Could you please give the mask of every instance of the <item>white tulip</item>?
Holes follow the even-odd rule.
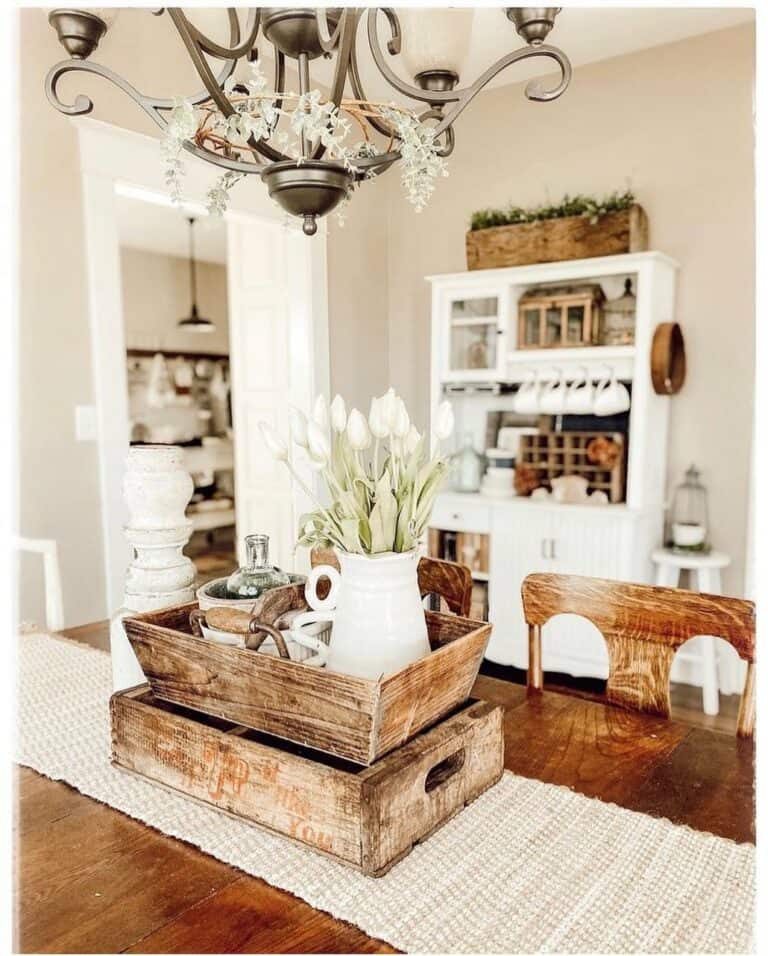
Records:
[[[330,409],[331,423],[334,430],[339,434],[343,432],[347,423],[347,418],[345,402],[341,395],[337,394],[332,401]]]
[[[434,429],[434,434],[438,440],[443,441],[450,437],[453,431],[455,422],[453,409],[451,403],[446,400],[441,403],[437,411],[436,419]]]
[[[315,421],[308,421],[307,426],[308,450],[312,459],[318,464],[327,462],[330,458],[331,454],[331,450],[329,441],[324,429],[318,425]]]
[[[306,415],[300,410],[292,407],[289,409],[290,431],[291,437],[295,443],[301,447],[306,448],[308,444],[307,431],[307,420]]]
[[[394,388],[390,387],[386,393],[379,400],[380,405],[384,421],[388,429],[389,433],[393,433],[395,428],[398,411],[398,398],[395,392]]]
[[[411,425],[407,435],[405,439],[404,446],[406,454],[412,454],[415,450],[416,446],[421,439],[421,435],[414,425]]]
[[[385,414],[385,407],[383,403],[384,398],[372,398],[371,403],[369,417],[369,423],[370,429],[374,436],[379,439],[386,439],[390,432],[389,426]]]
[[[407,436],[410,428],[410,419],[405,404],[402,399],[398,397],[395,401],[395,411],[391,426],[391,430],[394,436],[402,439]]]
[[[316,399],[313,407],[312,416],[312,420],[322,429],[327,429],[329,421],[327,404],[324,395],[319,394]]]
[[[259,426],[265,445],[272,456],[278,461],[288,461],[288,449],[286,443],[281,439],[270,425],[262,421]]]
[[[371,443],[371,435],[365,418],[362,413],[354,407],[350,412],[346,427],[347,435],[351,448],[355,451],[362,451],[367,449]]]

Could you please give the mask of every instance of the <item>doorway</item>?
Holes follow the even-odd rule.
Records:
[[[240,544],[245,534],[261,531],[270,535],[275,564],[296,571],[307,556],[293,552],[298,516],[311,508],[305,494],[265,449],[258,426],[263,419],[287,435],[289,405],[308,409],[315,395],[329,393],[326,245],[324,228],[309,241],[273,204],[260,184],[245,184],[233,194],[233,207],[210,229],[222,228],[226,253],[226,311],[228,316],[227,369],[221,368],[224,384],[229,386],[233,480],[227,488],[224,466],[197,462],[199,479],[214,476],[214,481],[198,485],[202,501],[231,497],[235,522],[226,562],[241,563],[244,557]],[[175,372],[177,357],[182,390],[195,387],[195,369],[189,386],[189,363],[202,359],[183,355],[200,347],[184,349],[167,329],[165,342],[129,337],[124,315],[123,274],[131,270],[127,242],[121,243],[121,208],[126,201],[142,203],[144,216],[133,244],[153,242],[148,217],[168,212],[207,219],[203,199],[217,172],[194,158],[188,159],[184,208],[179,210],[167,199],[157,140],[87,118],[78,120],[86,228],[90,320],[98,437],[103,543],[107,582],[106,605],[111,612],[120,606],[130,551],[121,531],[126,518],[121,489],[125,459],[132,436],[128,349],[151,351],[150,360],[160,351],[167,376]],[[317,487],[317,476],[307,470],[301,477],[310,488]],[[224,364],[224,349],[211,349],[210,361]],[[158,310],[153,300],[143,306],[144,315]],[[227,438],[209,431],[208,438]]]

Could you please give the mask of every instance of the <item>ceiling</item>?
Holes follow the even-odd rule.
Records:
[[[547,41],[565,50],[574,67],[711,32],[754,20],[754,10],[747,8],[723,7],[700,8],[638,7],[564,7]],[[522,43],[501,7],[475,8],[469,54],[463,72],[462,85],[467,85],[482,74],[489,65]],[[362,53],[360,67],[367,95],[372,98],[393,98],[393,91],[380,76],[369,54]],[[490,87],[521,82],[542,71],[542,62],[546,72],[552,72],[550,60],[514,65],[495,78]],[[330,64],[320,63],[316,76],[327,85],[331,78]],[[367,50],[366,26],[362,23],[357,41]],[[380,16],[379,34],[383,40],[388,36],[385,19]],[[394,70],[404,76],[402,68],[395,68],[397,57],[388,57]]]
[[[189,228],[187,215],[184,210],[169,205],[161,199],[156,202],[117,194],[116,202],[119,245],[172,256],[187,258],[189,254]],[[226,265],[226,226],[222,220],[202,215],[196,218],[195,231],[196,260]]]

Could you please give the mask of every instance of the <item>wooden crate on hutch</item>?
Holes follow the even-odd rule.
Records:
[[[611,504],[625,501],[626,465],[626,441],[623,433],[577,432],[542,432],[536,435],[521,435],[518,458],[520,464],[534,471],[544,486],[552,479],[564,475],[579,475],[589,481],[589,492],[600,490],[606,493]]]
[[[466,249],[468,270],[499,268],[596,257],[646,251],[648,247],[648,220],[641,206],[634,204],[627,209],[605,214],[594,224],[586,216],[574,216],[548,220],[471,230],[466,235]]]
[[[125,618],[124,625],[129,640],[156,698],[257,730],[367,766],[449,714],[466,700],[474,683],[492,630],[489,624],[447,614],[426,611],[426,621],[432,653],[397,672],[376,681],[338,673],[228,645],[215,643],[193,635],[189,615],[198,605],[188,604]]]
[[[369,768],[276,739],[241,726],[157,700],[146,685],[113,695],[110,703],[112,723],[112,760],[115,765],[298,842],[372,876],[380,876],[422,840],[498,780],[503,772],[503,708],[480,701],[470,702],[436,726],[425,731]]]

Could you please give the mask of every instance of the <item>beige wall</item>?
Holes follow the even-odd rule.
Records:
[[[209,352],[226,355],[229,350],[229,340],[226,268],[218,263],[196,262],[198,307],[200,316],[211,319],[215,325],[214,330],[205,334],[186,332],[178,327],[178,321],[189,314],[189,263],[187,259],[122,246],[120,256],[126,348]]]
[[[430,293],[424,275],[465,270],[464,235],[471,212],[490,205],[533,204],[568,193],[602,194],[625,187],[628,180],[651,219],[651,246],[680,262],[677,315],[686,336],[689,374],[684,390],[672,400],[669,481],[674,485],[692,460],[698,464],[709,489],[713,543],[735,559],[725,579],[727,589],[738,594],[743,586],[754,373],[754,198],[752,89],[754,69],[754,36],[752,26],[743,26],[575,69],[571,87],[560,100],[547,104],[529,103],[518,85],[485,92],[466,111],[459,122],[449,178],[439,181],[431,205],[418,216],[400,198],[396,173],[389,173],[389,364],[392,381],[422,419],[428,411]]]

